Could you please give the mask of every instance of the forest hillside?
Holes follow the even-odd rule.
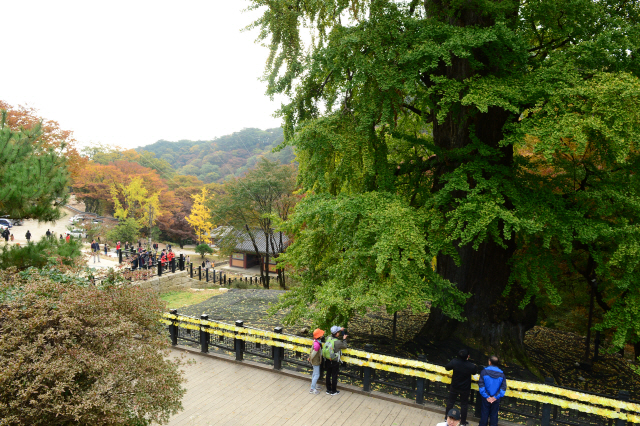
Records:
[[[255,128],[247,128],[237,132],[207,141],[195,141],[183,140],[176,142],[161,140],[155,143],[138,148],[138,152],[147,151],[153,153],[157,158],[167,161],[178,174],[195,176],[205,183],[220,182],[232,176],[239,177],[254,166],[260,157],[265,157],[271,160],[277,160],[284,165],[293,162],[295,157],[292,148],[288,147],[278,152],[271,151],[283,141],[283,132],[281,128],[262,130]]]

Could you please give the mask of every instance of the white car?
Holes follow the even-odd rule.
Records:
[[[75,229],[68,232],[71,237],[76,238],[83,238],[85,235],[83,231],[78,229]]]

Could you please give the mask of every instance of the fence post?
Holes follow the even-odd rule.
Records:
[[[171,263],[171,272],[174,273],[176,272],[176,265],[175,258],[172,258]]]
[[[274,369],[279,370],[283,369],[282,368],[282,360],[283,350],[281,353],[281,348],[273,345],[272,349],[274,364]],[[275,333],[282,334],[284,328],[280,327],[275,327],[274,330]]]
[[[202,330],[203,327],[201,323],[199,341],[200,339],[201,351],[203,353],[208,353],[208,349],[210,337],[208,332]],[[208,320],[208,315],[206,314],[202,314],[200,318],[202,319],[200,320]]]
[[[416,386],[416,403],[419,404],[424,404],[425,384],[426,379],[418,377],[417,379]],[[425,362],[426,362],[426,357],[423,353],[417,356],[418,360],[418,361]]]
[[[215,285],[216,281],[216,271],[214,268],[212,271],[212,281]]]
[[[620,390],[618,394],[618,399],[622,401],[629,401],[630,397],[630,395],[628,391],[624,390]],[[617,425],[615,426],[626,426],[628,422],[624,419],[617,419],[615,424]],[[621,409],[621,413],[626,413],[626,411]]]
[[[482,400],[484,399],[480,393],[481,392],[477,391],[476,394],[474,413],[474,417],[480,418],[481,414]]]
[[[184,257],[182,253],[181,253],[179,258],[178,267],[180,271],[183,271],[184,269]]]
[[[550,426],[551,414],[551,404],[545,403],[543,403],[542,407],[541,426]],[[554,379],[550,377],[546,377],[548,378],[545,378],[545,384],[552,386],[554,385]]]
[[[363,390],[366,392],[371,392],[371,367],[367,366],[363,367]],[[368,352],[373,352],[373,345],[369,344],[365,344],[365,351]]]
[[[190,278],[193,279],[193,263],[190,263]]]
[[[178,327],[177,325],[174,325],[175,323],[173,319],[171,325],[169,325],[169,329],[172,347],[177,345]],[[173,315],[178,315],[178,313],[177,309],[172,309],[168,312]]]
[[[158,276],[161,276],[162,274],[162,266],[161,262],[158,262],[157,265],[158,272]]]
[[[234,338],[234,344],[236,356],[236,360],[239,361],[243,361],[244,342],[245,341],[238,338]],[[243,327],[243,321],[239,320],[235,320],[235,326],[238,327]],[[238,334],[237,331],[236,334]]]
[[[207,284],[209,281],[209,272],[207,267],[205,271],[206,273],[206,275],[205,280]]]
[[[224,277],[224,282],[226,286],[227,284],[227,277],[225,272]]]
[[[200,266],[198,266],[198,280],[201,281],[202,277],[202,267]]]
[[[118,251],[119,264],[122,264],[122,251],[120,248]]]

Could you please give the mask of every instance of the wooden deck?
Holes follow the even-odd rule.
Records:
[[[276,373],[265,368],[258,368],[196,354],[185,354],[178,350],[172,350],[172,356],[183,356],[192,362],[185,366],[187,392],[183,400],[184,411],[171,418],[169,426],[253,425],[266,426],[318,426],[322,425],[333,426],[432,426],[443,421],[443,415],[429,411],[344,390],[337,396],[326,395],[324,390],[318,395],[309,394],[310,381]]]

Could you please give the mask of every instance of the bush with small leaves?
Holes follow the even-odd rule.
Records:
[[[101,286],[79,285],[83,280],[63,280],[33,268],[20,272],[13,268],[0,272],[0,405],[0,424],[13,425],[145,425],[165,422],[181,408],[181,399],[185,392],[181,385],[183,381],[178,362],[167,358],[168,339],[159,321],[164,304],[153,292],[133,286],[119,285]]]

